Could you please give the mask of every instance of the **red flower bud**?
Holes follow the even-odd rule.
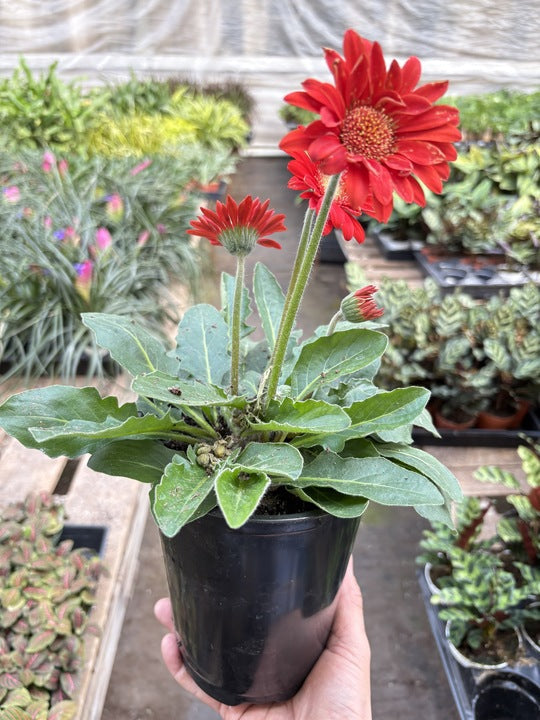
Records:
[[[378,289],[373,285],[369,285],[350,294],[342,300],[341,307],[341,311],[344,318],[350,322],[357,323],[369,320],[373,320],[383,315],[384,311],[375,304],[372,296]]]

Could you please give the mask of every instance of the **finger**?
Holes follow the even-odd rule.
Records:
[[[367,645],[367,639],[364,622],[363,601],[361,591],[353,572],[353,563],[351,557],[338,597],[338,602],[332,630],[332,638],[340,642],[349,642],[352,640],[357,644]]]
[[[171,603],[169,598],[161,598],[155,603],[154,610],[155,616],[160,623],[171,632],[174,633],[174,622]]]
[[[198,686],[188,673],[183,662],[179,652],[176,637],[172,632],[163,637],[161,644],[161,650],[164,663],[176,682],[185,690],[193,695],[217,712],[221,709],[221,704],[209,696],[201,689]]]

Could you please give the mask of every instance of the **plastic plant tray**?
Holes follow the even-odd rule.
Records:
[[[59,538],[59,542],[66,540],[73,540],[73,549],[83,548],[93,553],[103,556],[105,547],[107,532],[107,527],[99,525],[79,525],[66,523],[63,528]]]
[[[430,593],[423,572],[419,570],[418,579],[429,622],[459,715],[460,720],[540,720],[540,659],[534,656],[533,651],[525,650],[525,655],[522,661],[503,669],[491,670],[469,669],[461,666],[450,653],[445,636],[445,623],[439,619],[436,607],[430,603]],[[498,700],[491,699],[490,694],[494,697],[498,694]]]
[[[415,259],[414,250],[420,250],[424,245],[423,241],[419,239],[402,240],[394,238],[390,232],[378,232],[373,234],[373,238],[376,245],[381,253],[387,260],[396,261],[411,261]]]
[[[522,286],[532,281],[539,282],[538,273],[532,273],[530,277],[522,272],[509,272],[497,264],[487,260],[483,263],[480,255],[476,262],[472,262],[472,256],[466,260],[462,258],[449,257],[434,261],[429,261],[421,251],[414,251],[414,256],[424,275],[433,279],[444,293],[451,292],[457,288],[466,291],[473,296],[479,298],[488,297],[499,292],[508,293],[511,288],[517,286]]]
[[[529,412],[524,419],[521,429],[499,430],[472,428],[461,430],[438,429],[440,439],[420,428],[414,428],[412,435],[414,442],[420,445],[441,446],[453,446],[468,447],[472,446],[491,447],[504,447],[508,448],[517,447],[524,442],[523,436],[540,442],[540,419],[535,412]]]

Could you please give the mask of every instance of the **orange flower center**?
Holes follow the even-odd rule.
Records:
[[[343,121],[341,132],[341,141],[351,155],[360,155],[366,158],[378,160],[394,152],[394,134],[391,121],[385,113],[368,106],[359,106],[348,112]]]

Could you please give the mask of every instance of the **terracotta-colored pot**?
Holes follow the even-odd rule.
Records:
[[[460,430],[467,429],[475,426],[477,420],[477,416],[472,416],[468,419],[460,422],[452,420],[441,414],[440,410],[436,410],[433,414],[435,424],[439,429]]]
[[[530,405],[527,400],[520,400],[517,408],[515,412],[509,415],[501,415],[486,411],[481,411],[478,416],[477,427],[484,429],[515,429],[520,427],[523,420],[529,409]]]

